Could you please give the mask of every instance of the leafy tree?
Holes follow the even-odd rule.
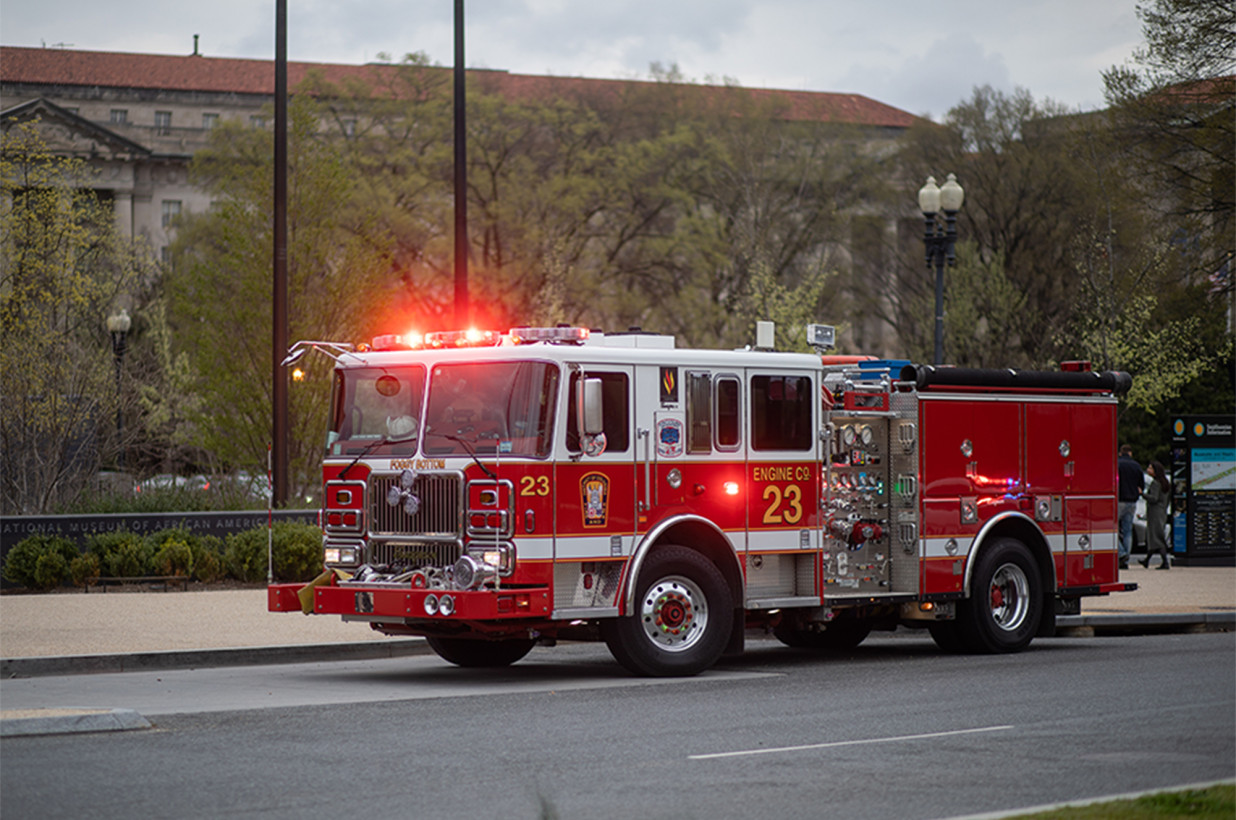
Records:
[[[1120,133],[1122,158],[1146,175],[1147,202],[1173,228],[1172,243],[1195,282],[1207,280],[1230,296],[1233,286],[1231,267],[1236,243],[1236,82],[1236,4],[1211,0],[1152,0],[1137,7],[1146,44],[1134,53],[1131,64],[1104,71],[1105,93],[1112,112],[1113,127]]]
[[[1027,90],[1019,88],[1009,95],[986,86],[975,88],[971,97],[948,111],[943,127],[923,122],[910,128],[902,156],[901,197],[907,200],[906,191],[916,191],[930,171],[956,173],[965,190],[965,203],[957,218],[959,239],[974,242],[980,266],[997,266],[1024,298],[1017,329],[1018,351],[1008,351],[1012,364],[1041,363],[1053,359],[1055,341],[1068,324],[1076,298],[1074,279],[1062,272],[1069,270],[1068,255],[1077,212],[1087,210],[1087,190],[1079,178],[1080,167],[1067,148],[1060,129],[1045,126],[1067,112],[1049,99],[1038,103]],[[906,295],[920,295],[925,287],[921,231],[903,237],[901,269]],[[912,345],[923,345],[934,329],[913,317],[908,319],[896,295],[885,314]],[[946,299],[951,303],[958,299],[951,270],[946,272]],[[955,344],[946,339],[946,356],[954,364],[972,364],[954,357]],[[974,319],[994,319],[975,314]]]
[[[217,196],[212,211],[185,219],[177,233],[175,272],[168,280],[169,312],[180,348],[188,354],[200,403],[180,410],[193,414],[195,442],[231,468],[261,469],[265,462],[272,413],[271,292],[273,203],[271,198],[272,148],[270,132],[230,126],[213,133],[211,149],[196,156],[191,171],[196,181]],[[300,95],[289,106],[288,278],[290,339],[363,339],[368,306],[383,304],[395,284],[385,271],[382,255],[365,233],[366,210],[358,205],[359,190],[333,142],[317,134],[322,112],[310,98]],[[304,365],[312,389],[289,391],[291,487],[302,496],[312,491],[329,394],[327,361],[310,359]]]
[[[118,401],[110,352],[102,320],[145,270],[143,248],[118,237],[111,208],[94,194],[84,161],[55,155],[39,136],[34,122],[20,122],[4,129],[0,158],[3,199],[0,214],[0,395],[4,395],[4,412],[0,416],[0,508],[8,514],[44,512],[77,496],[91,481],[105,456],[116,453],[123,443],[109,437]]]

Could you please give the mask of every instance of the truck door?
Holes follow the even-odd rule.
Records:
[[[635,460],[637,443],[634,433],[635,384],[632,367],[618,365],[586,366],[571,370],[562,399],[565,406],[559,417],[566,420],[559,431],[552,490],[555,497],[554,585],[555,610],[615,606],[618,582],[625,559],[630,556],[634,543],[636,506],[636,481]],[[577,386],[581,378],[601,380],[604,418],[604,447],[600,452],[586,453],[578,433]]]

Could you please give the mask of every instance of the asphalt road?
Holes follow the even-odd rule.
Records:
[[[5,738],[0,749],[0,814],[6,817],[83,816],[100,818],[257,816],[478,817],[937,818],[1005,810],[1229,778],[1236,772],[1236,634],[1219,633],[1041,640],[1020,656],[978,657],[941,655],[928,638],[875,636],[847,656],[827,658],[756,641],[744,656],[693,679],[647,680],[629,677],[595,644],[539,649],[511,669],[488,673],[454,668],[432,656],[370,661],[5,680],[4,709],[99,705],[137,710],[154,724],[153,730]]]

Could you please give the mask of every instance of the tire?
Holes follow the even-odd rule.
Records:
[[[602,635],[611,653],[620,664],[636,675],[656,677],[692,676],[712,666],[721,656],[727,645],[733,624],[731,593],[720,571],[699,553],[681,546],[668,545],[654,548],[636,580],[635,613],[602,622]]]
[[[960,639],[968,650],[978,653],[1005,653],[1021,651],[1029,644],[1038,630],[1042,615],[1043,595],[1039,570],[1029,550],[1022,542],[1009,538],[999,538],[983,549],[978,557],[972,578],[970,598],[959,602],[957,624]]]
[[[839,652],[854,649],[868,636],[872,628],[870,623],[862,620],[843,617],[827,625],[825,629],[818,631],[799,629],[783,623],[774,628],[774,636],[785,645],[794,648]]]
[[[535,644],[534,639],[511,639],[497,640],[426,637],[427,644],[443,659],[458,666],[468,668],[494,668],[507,667],[521,659],[529,653]]]
[[[938,648],[947,653],[957,654],[965,652],[967,647],[956,620],[934,622],[928,625],[928,631]]]

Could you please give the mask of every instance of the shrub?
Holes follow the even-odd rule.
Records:
[[[281,522],[274,525],[270,538],[275,580],[285,581],[308,581],[321,572],[321,532],[316,526],[290,522]],[[261,527],[228,536],[225,554],[225,562],[229,573],[241,581],[259,583],[267,578],[267,558],[268,536],[266,528]]]
[[[96,555],[89,553],[79,555],[70,561],[68,566],[70,578],[75,586],[84,587],[95,584],[100,576],[100,562]]]
[[[153,532],[143,539],[143,552],[148,573],[159,575],[191,576],[194,564],[192,545],[199,538],[183,527],[174,527]]]
[[[180,539],[169,539],[156,549],[151,560],[151,569],[158,575],[187,577],[191,576],[194,566],[194,558],[192,550],[188,542]]]
[[[33,589],[44,591],[60,586],[68,573],[69,563],[59,551],[51,550],[39,556],[35,565]]]
[[[223,555],[223,541],[215,536],[200,536],[190,542],[193,558],[193,576],[203,583],[212,583],[222,580],[227,573]]]
[[[278,580],[289,581],[309,581],[322,572],[322,532],[316,525],[292,522],[281,522],[274,525],[274,574]]]
[[[134,540],[124,541],[108,552],[103,561],[103,567],[109,576],[118,577],[144,576],[146,563],[143,555],[141,541],[134,536]]]
[[[123,530],[90,534],[86,539],[87,551],[98,559],[102,572],[109,576],[129,577],[145,574],[145,562],[143,557],[142,540],[138,535]]]
[[[72,541],[61,536],[47,535],[34,535],[20,541],[11,549],[4,562],[3,573],[4,580],[32,589],[48,589],[59,584],[67,571],[69,561],[78,556],[78,550]],[[50,578],[56,568],[62,564],[63,568],[55,581],[48,586],[41,586],[40,576],[44,579]],[[41,573],[38,568],[39,560],[50,555],[59,556],[60,563],[50,560],[46,562]]]

